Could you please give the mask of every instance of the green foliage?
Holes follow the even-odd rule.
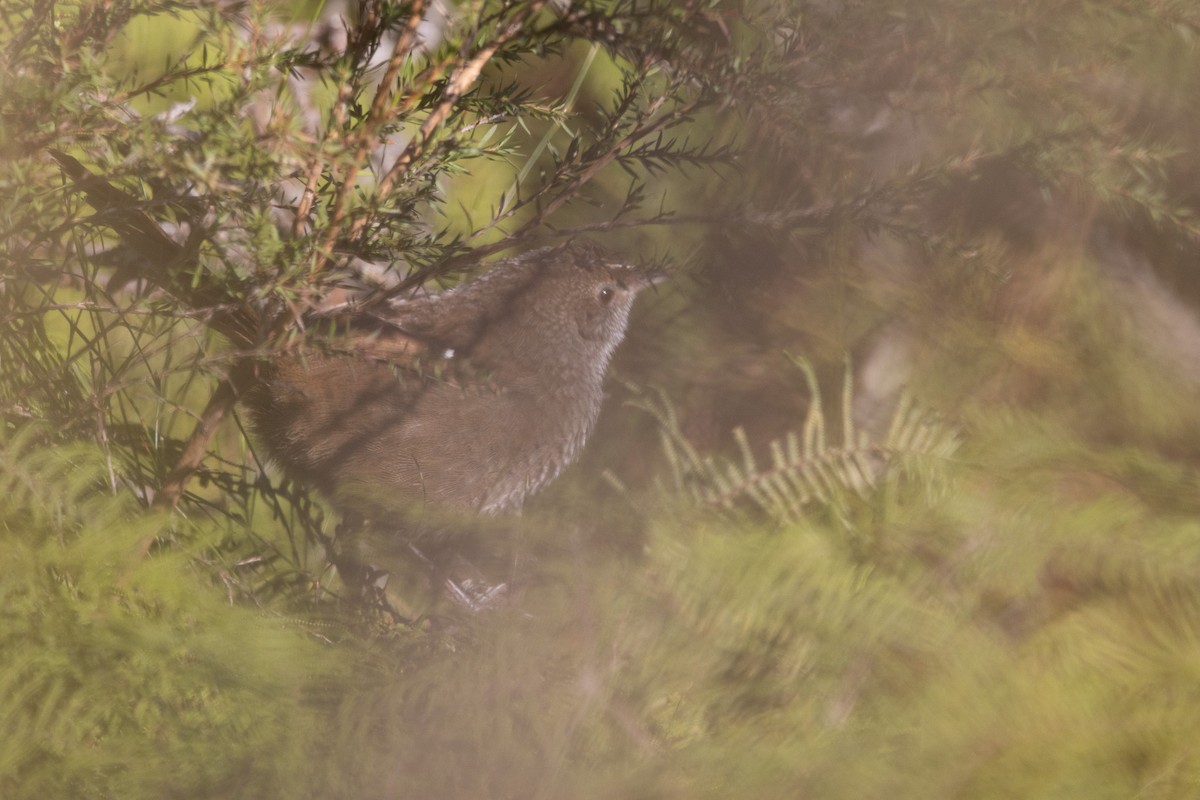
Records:
[[[93,446],[47,447],[45,432],[32,426],[7,439],[0,455],[2,491],[0,558],[6,566],[0,581],[0,711],[4,743],[0,751],[0,789],[5,797],[261,797],[277,792],[300,793],[310,780],[305,758],[322,726],[317,699],[339,673],[329,648],[277,615],[230,605],[211,575],[198,568],[191,556],[214,543],[200,531],[189,530],[184,544],[166,516],[141,514],[129,496],[104,491],[105,463]],[[145,549],[160,539],[179,543],[147,559]]]
[[[617,636],[618,652],[628,654],[618,696],[643,708],[645,735],[657,745],[653,764],[631,778],[629,792],[652,797],[977,797],[1187,797],[1194,789],[1200,757],[1191,734],[1200,639],[1200,595],[1195,586],[1197,523],[1193,512],[1168,512],[1158,497],[1195,497],[1196,468],[1168,467],[1144,451],[1094,449],[1027,416],[1012,416],[975,425],[962,454],[944,471],[945,489],[931,497],[918,482],[860,498],[852,527],[813,515],[719,521],[692,507],[679,519],[661,518],[649,542],[647,582],[625,618],[642,620]]]
[[[876,488],[881,471],[890,482],[897,473],[921,472],[921,483],[929,488],[938,483],[948,459],[952,458],[959,445],[957,431],[917,404],[907,395],[901,397],[885,435],[879,442],[853,427],[853,376],[848,364],[842,394],[842,444],[834,446],[827,439],[827,423],[816,373],[809,361],[794,359],[803,372],[812,396],[801,436],[791,430],[781,439],[769,441],[770,466],[760,468],[744,429],[736,428],[733,435],[740,453],[740,462],[701,455],[681,432],[677,416],[665,397],[660,405],[642,405],[657,418],[666,457],[677,489],[699,504],[729,510],[742,501],[750,501],[770,517],[780,521],[799,518],[811,503],[822,507],[839,506],[847,492],[865,498]]]

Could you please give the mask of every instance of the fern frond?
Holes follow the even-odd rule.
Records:
[[[799,435],[793,431],[767,444],[769,462],[761,466],[743,427],[732,431],[738,454],[734,457],[702,456],[681,432],[676,413],[665,396],[660,395],[658,401],[639,404],[659,421],[661,442],[678,492],[697,505],[730,510],[746,500],[780,522],[795,520],[811,505],[829,506],[846,494],[866,499],[896,471],[927,485],[937,485],[943,469],[961,445],[958,430],[905,394],[899,402],[884,439],[874,441],[865,431],[855,431],[852,414],[854,390],[848,361],[841,395],[842,441],[835,445],[829,443],[826,434],[828,426],[815,369],[806,359],[788,356],[803,372],[812,398]]]
[[[103,486],[104,460],[95,448],[82,444],[59,444],[47,447],[48,427],[30,422],[5,437],[0,437],[0,508],[18,508],[29,524],[61,530],[85,523],[97,524],[96,507],[86,502],[87,496],[97,494]]]

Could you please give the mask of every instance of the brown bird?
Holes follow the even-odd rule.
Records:
[[[240,362],[258,375],[246,396],[254,425],[271,455],[294,477],[320,489],[345,515],[391,521],[396,513],[425,505],[493,514],[514,510],[572,462],[589,436],[601,407],[603,379],[613,352],[623,338],[636,294],[664,277],[615,262],[592,245],[572,244],[498,262],[483,276],[452,289],[411,299],[395,299],[376,309],[312,315],[309,334],[298,348]],[[262,321],[250,306],[230,308],[220,287],[192,283],[193,250],[172,240],[134,198],[94,174],[65,152],[49,151],[97,210],[96,220],[115,229],[143,266],[142,276],[172,292],[193,307],[218,309],[208,323],[240,347],[255,348]]]
[[[557,476],[577,456],[596,422],[603,396],[602,383],[612,354],[624,336],[635,295],[662,278],[613,261],[594,246],[576,245],[540,250],[498,263],[482,276],[458,287],[418,298],[393,300],[376,311],[353,312],[327,321],[341,334],[321,337],[265,367],[261,384],[248,398],[254,424],[269,452],[290,475],[323,491],[343,513],[383,520],[415,502],[492,514],[519,509],[525,499]]]

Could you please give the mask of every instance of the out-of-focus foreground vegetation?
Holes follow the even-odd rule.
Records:
[[[1200,789],[1200,200],[1199,13],[1190,0],[823,0],[368,3],[322,8],[198,2],[2,2],[0,28],[0,794],[3,798],[402,797],[460,798],[1193,798]],[[400,616],[346,594],[327,558],[338,525],[319,500],[259,463],[232,401],[243,355],[283,346],[304,309],[336,290],[404,291],[486,270],[486,257],[582,233],[631,258],[670,260],[674,279],[638,308],[599,431],[572,472],[469,555],[486,585],[506,584],[505,600],[478,611],[446,600],[417,565],[394,569],[387,595]],[[49,151],[61,151],[138,201],[114,212],[87,203]],[[141,213],[177,237],[159,264],[113,233]],[[261,331],[253,342],[229,343],[210,324],[249,313]]]

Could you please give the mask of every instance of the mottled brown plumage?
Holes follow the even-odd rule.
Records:
[[[290,474],[323,490],[343,512],[381,519],[416,501],[491,514],[518,509],[527,496],[555,478],[576,456],[593,428],[602,402],[602,383],[611,355],[623,337],[635,296],[656,278],[610,260],[594,248],[579,245],[538,251],[499,263],[481,277],[453,289],[412,299],[396,300],[376,311],[352,313],[336,320],[340,334],[319,346],[309,345],[266,368],[262,384],[249,399],[254,425],[271,454]]]

